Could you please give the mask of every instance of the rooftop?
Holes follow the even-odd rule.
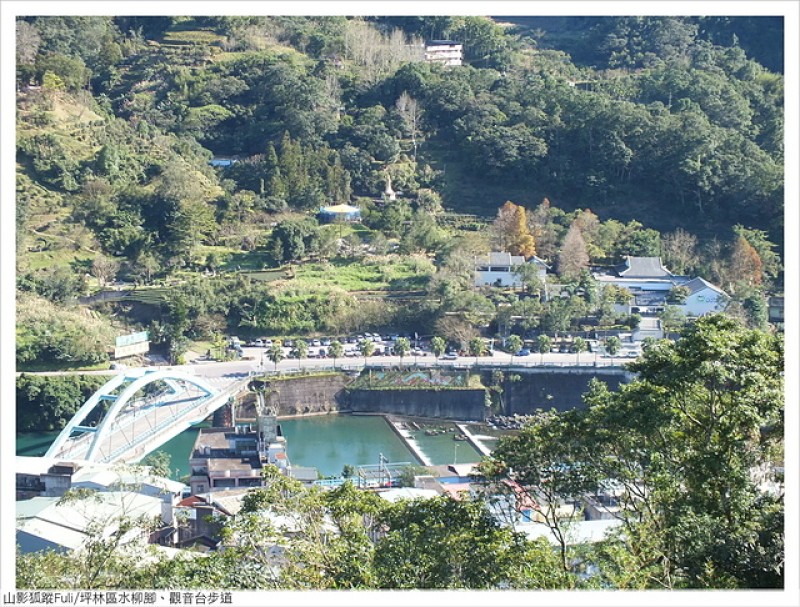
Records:
[[[618,274],[626,278],[662,278],[671,277],[672,273],[667,270],[662,264],[660,257],[639,257],[627,256],[624,264],[618,268]]]

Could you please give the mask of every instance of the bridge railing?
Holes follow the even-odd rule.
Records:
[[[201,410],[201,408],[218,399],[222,400],[228,398],[243,387],[245,380],[241,380],[235,384],[227,387],[215,395],[207,395],[195,400],[192,400],[190,404],[176,412],[149,429],[145,432],[135,437],[134,440],[123,446],[116,449],[110,454],[104,457],[104,461],[111,462],[119,458],[127,452],[132,450],[151,440],[156,437],[170,426],[178,422],[189,414]],[[209,410],[206,415],[210,414],[213,411]]]

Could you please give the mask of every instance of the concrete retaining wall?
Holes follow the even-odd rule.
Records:
[[[280,416],[328,413],[345,411],[349,409],[348,405],[344,398],[344,389],[353,380],[345,374],[337,374],[315,377],[299,377],[267,382],[266,393],[266,403],[275,409]],[[236,416],[237,420],[250,419],[256,419],[255,398],[248,398],[238,408]]]
[[[485,390],[349,390],[347,398],[352,412],[373,412],[420,417],[428,417],[459,420],[484,420],[488,412],[485,402]]]
[[[343,374],[315,377],[299,377],[267,382],[266,401],[280,416],[321,414],[350,411],[378,413],[460,420],[483,420],[490,412],[485,404],[486,394],[485,390],[389,390],[369,390],[347,389],[353,378]],[[493,411],[505,415],[528,414],[539,408],[563,411],[584,406],[581,395],[587,391],[590,380],[596,378],[607,383],[612,390],[631,379],[631,375],[620,369],[597,369],[585,368],[503,369],[505,377],[502,395],[503,411]],[[246,396],[236,409],[236,420],[255,419],[255,397]],[[492,372],[486,369],[481,375],[485,386],[492,385]],[[510,380],[513,375],[519,376],[518,382]]]
[[[589,384],[592,379],[597,379],[606,383],[614,391],[620,384],[629,382],[633,376],[620,369],[591,369],[578,367],[558,369],[526,369],[504,370],[505,378],[502,395],[503,409],[500,413],[505,415],[522,414],[529,414],[538,409],[548,410],[552,408],[561,411],[585,407],[581,397],[589,388]],[[491,385],[491,372],[484,372],[482,378],[485,385]],[[518,376],[518,381],[512,381],[511,376]]]

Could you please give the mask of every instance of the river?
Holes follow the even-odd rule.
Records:
[[[390,462],[402,462],[419,463],[382,416],[355,416],[342,414],[286,419],[280,420],[282,431],[287,440],[287,448],[290,461],[295,465],[316,467],[323,476],[338,476],[346,463],[352,465],[377,464],[381,453]],[[426,435],[424,429],[413,433],[422,450],[434,464],[444,464],[478,462],[481,456],[467,441],[454,441],[452,432],[431,436]],[[169,455],[173,478],[180,479],[189,474],[188,459],[200,428],[209,426],[205,423],[187,430],[163,445],[161,449]],[[58,433],[17,434],[17,455],[39,456],[43,455]],[[442,420],[433,425],[442,429],[451,428],[453,424]]]

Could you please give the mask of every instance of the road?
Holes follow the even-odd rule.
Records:
[[[285,359],[276,366],[269,360],[266,349],[244,346],[242,359],[228,362],[217,362],[198,359],[190,364],[169,366],[168,368],[185,372],[207,378],[230,378],[241,377],[252,373],[271,372],[292,373],[300,370],[331,369],[335,366],[332,358]],[[508,368],[509,366],[534,368],[539,367],[568,367],[595,368],[618,367],[634,359],[629,357],[617,356],[613,358],[600,356],[587,352],[581,353],[579,357],[573,353],[558,353],[536,354],[520,357],[503,352],[496,351],[493,355],[478,357],[478,365],[482,367]],[[464,369],[475,365],[477,359],[473,356],[459,357],[455,360],[436,359],[429,353],[425,356],[406,355],[402,359],[398,356],[372,356],[368,360],[371,367],[387,367],[408,366],[452,368]],[[364,367],[364,357],[359,355],[354,357],[344,357],[336,359],[335,369],[358,371]],[[117,375],[121,370],[83,371],[56,371],[34,373],[41,375],[71,375],[80,374]]]

